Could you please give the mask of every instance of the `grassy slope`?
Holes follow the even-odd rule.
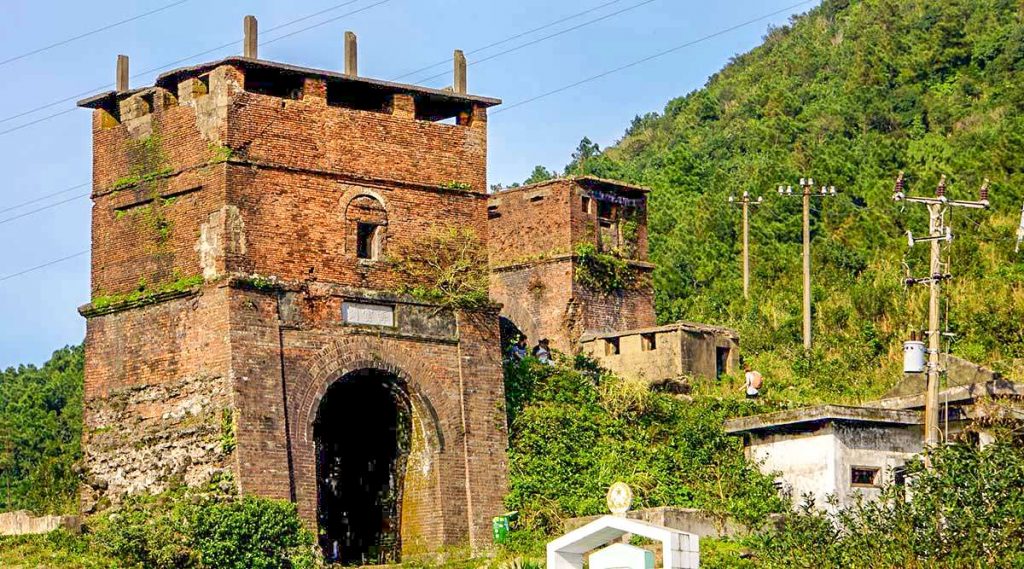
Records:
[[[958,334],[952,352],[1023,378],[1024,330],[1024,262],[1013,254],[1013,239],[1024,191],[1020,157],[1024,152],[1024,5],[1010,0],[830,0],[785,27],[770,30],[762,46],[735,59],[700,90],[669,102],[664,113],[638,117],[621,141],[598,157],[568,167],[652,186],[650,218],[659,315],[663,321],[683,318],[731,325],[741,330],[745,351],[767,375],[770,396],[793,401],[857,401],[880,395],[900,378],[900,344],[910,329],[926,325],[925,291],[903,289],[904,261],[920,276],[927,268],[924,245],[907,252],[905,232],[927,233],[927,218],[921,207],[903,207],[890,200],[896,172],[906,169],[912,192],[931,195],[940,174],[949,174],[953,196],[973,200],[984,177],[994,184],[992,213],[955,212],[952,222],[957,238],[950,251],[952,273],[948,329]],[[808,175],[839,187],[839,198],[815,201],[812,212],[816,352],[808,359],[801,355],[801,260],[799,199],[779,199],[773,188]],[[742,300],[739,260],[739,213],[725,199],[745,189],[767,199],[752,220],[752,300]]]

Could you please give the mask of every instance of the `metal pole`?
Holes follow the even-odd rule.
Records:
[[[745,299],[749,299],[749,276],[750,272],[749,261],[749,212],[750,202],[749,195],[745,192],[742,206],[743,210],[743,293]]]
[[[811,315],[811,266],[809,217],[810,213],[810,201],[812,186],[805,183],[803,187],[803,334],[805,350],[810,350],[812,346]]]
[[[942,274],[941,259],[941,238],[943,234],[942,204],[929,204],[930,228],[930,237],[935,238],[931,241],[930,262],[930,271],[931,275],[929,305],[929,352],[925,406],[925,445],[934,445],[938,443],[939,426],[938,411],[938,401],[941,340],[940,323],[940,299]]]

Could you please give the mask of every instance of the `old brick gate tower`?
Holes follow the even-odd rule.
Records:
[[[326,554],[352,564],[394,561],[403,553],[451,544],[487,544],[490,518],[500,512],[506,484],[506,430],[497,313],[450,310],[398,294],[404,278],[383,261],[388,251],[450,224],[471,230],[487,245],[486,161],[487,109],[500,101],[465,94],[464,58],[453,89],[437,90],[357,77],[352,45],[344,74],[257,60],[253,32],[245,55],[164,73],[148,88],[128,89],[126,58],[119,62],[119,88],[78,103],[93,110],[94,160],[92,232],[92,302],[80,310],[87,319],[83,509],[91,511],[131,493],[159,491],[181,481],[196,486],[226,473],[242,492],[295,501],[305,522],[317,529]]]

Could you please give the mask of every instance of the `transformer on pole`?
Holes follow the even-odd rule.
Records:
[[[929,285],[929,321],[927,335],[927,363],[923,366],[927,376],[925,403],[925,424],[924,441],[926,445],[938,444],[940,432],[938,394],[940,373],[941,336],[940,323],[940,299],[942,283],[952,277],[943,268],[941,260],[942,245],[950,243],[953,239],[951,228],[946,225],[945,213],[952,208],[988,209],[989,205],[989,181],[985,180],[979,192],[979,201],[949,200],[946,195],[947,187],[947,176],[942,176],[937,186],[935,197],[909,197],[905,191],[905,175],[900,171],[895,184],[893,200],[926,205],[929,213],[929,232],[927,237],[916,237],[908,231],[908,242],[910,247],[927,241],[930,245],[930,267],[929,276],[920,278],[907,277],[904,282],[909,286],[925,284]],[[915,338],[904,345],[905,365],[909,372],[917,371],[919,352],[923,347]]]

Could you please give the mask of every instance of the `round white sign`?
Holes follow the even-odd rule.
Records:
[[[623,515],[629,510],[633,499],[633,494],[629,485],[623,482],[615,482],[609,489],[607,495],[607,506],[612,513],[618,515]]]

